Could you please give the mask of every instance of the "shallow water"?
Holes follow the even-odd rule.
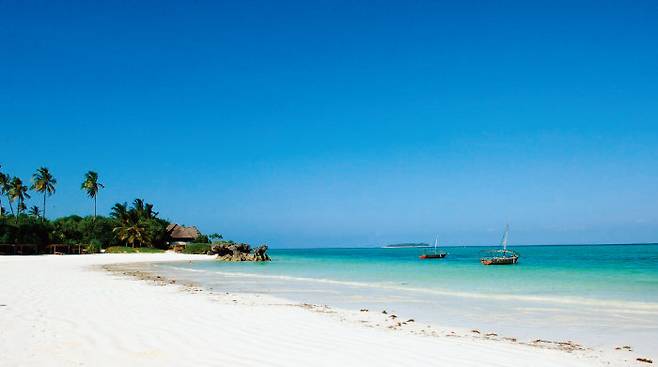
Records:
[[[318,303],[351,309],[389,310],[418,321],[456,328],[477,328],[523,339],[573,340],[594,347],[609,348],[619,345],[633,344],[637,351],[653,352],[658,349],[658,245],[616,245],[612,246],[529,246],[513,248],[521,254],[519,264],[512,266],[483,266],[479,262],[483,247],[455,247],[443,248],[450,254],[443,260],[418,260],[423,249],[315,249],[271,250],[272,263],[241,263],[203,262],[158,264],[160,271],[198,282],[204,286],[218,290],[234,292],[265,293],[301,302]]]

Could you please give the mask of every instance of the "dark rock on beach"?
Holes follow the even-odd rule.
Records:
[[[267,255],[268,245],[262,245],[252,250],[250,245],[242,243],[240,244],[235,244],[224,243],[213,245],[208,253],[210,255],[217,255],[217,260],[234,262],[249,261],[269,261],[272,259]]]

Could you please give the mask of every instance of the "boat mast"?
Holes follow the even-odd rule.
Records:
[[[509,230],[509,225],[506,225],[506,227],[504,235],[501,242],[503,247],[503,250],[506,251],[506,246],[507,248]]]

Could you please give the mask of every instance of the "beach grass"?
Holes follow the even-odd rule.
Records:
[[[182,252],[186,254],[206,254],[211,249],[211,245],[206,243],[191,243],[186,245]]]

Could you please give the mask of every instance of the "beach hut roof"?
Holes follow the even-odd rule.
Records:
[[[170,237],[174,240],[181,240],[188,239],[192,240],[196,238],[200,235],[200,231],[194,226],[188,227],[172,223],[167,226],[167,231]]]

